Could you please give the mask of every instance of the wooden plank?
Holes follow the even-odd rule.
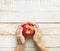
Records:
[[[49,35],[54,34],[52,35],[56,34],[54,35],[60,35],[60,24],[36,24],[39,25],[40,29],[41,27],[42,33],[43,35],[47,35],[45,34]],[[17,24],[0,24],[0,35],[5,34],[11,34],[9,35],[14,34],[15,34],[16,30],[19,24],[20,26],[21,22],[20,24],[15,23]],[[6,28],[7,28],[7,29],[6,30]]]
[[[59,35],[57,36],[53,35],[55,36],[48,36],[44,35],[43,37],[42,35],[42,43],[47,47],[60,47],[60,36]],[[0,47],[16,47],[17,43],[16,38],[16,36],[0,36]],[[26,47],[34,47],[33,44],[33,42],[30,38],[28,41],[27,39]]]
[[[0,22],[27,22],[27,21],[30,21],[30,22],[60,22],[60,19],[59,19],[60,16],[58,11],[58,15],[57,12],[55,14],[52,14],[53,13],[47,12],[45,15],[42,13],[43,14],[35,13],[34,14],[29,12],[29,13],[27,12],[27,13],[24,13],[24,12],[20,11],[20,13],[19,12],[18,13],[14,13],[14,12],[18,12],[13,10],[12,12],[9,11],[9,12],[0,12]],[[44,18],[46,18],[44,19]],[[48,13],[49,13],[49,14]],[[47,15],[48,14],[48,15]],[[18,17],[18,18],[17,17]],[[28,18],[28,19],[27,18]],[[27,20],[26,20],[27,19]]]
[[[30,21],[33,22],[37,22],[35,23],[39,24],[40,27],[42,31],[42,43],[47,47],[50,47],[48,48],[49,50],[50,51],[60,51],[60,17],[59,19],[60,15],[60,0],[8,0],[10,1],[6,0],[0,0],[0,51],[14,51],[15,48],[17,44],[16,37],[15,33],[17,28],[20,23],[21,21],[21,23],[24,22]],[[34,47],[33,44],[34,43],[30,40],[28,40],[26,44],[26,48],[25,51],[34,51],[34,48],[31,47]],[[30,44],[32,45],[29,45]]]
[[[0,4],[1,4],[1,7],[0,7],[0,20],[1,22],[12,22],[13,21],[13,22],[26,22],[26,21],[31,21],[31,22],[43,22],[44,21],[44,22],[60,22],[60,18],[59,17],[60,17],[60,7],[59,6],[60,6],[60,1],[54,0],[53,1],[52,0],[38,0],[38,1],[34,1],[32,0],[30,1],[30,0],[27,0],[28,1],[24,0],[22,1],[22,0],[18,0],[18,1],[16,0],[16,1],[13,0],[11,1],[11,4],[4,4],[3,2],[5,1],[5,0],[1,0]],[[23,5],[21,6],[21,5]],[[7,0],[6,0],[7,1]],[[17,17],[18,17],[18,18]],[[28,18],[28,19],[27,19]],[[27,20],[26,19],[27,19]]]
[[[16,49],[14,48],[0,48],[0,51],[14,51]],[[60,51],[60,48],[48,48],[49,51]],[[35,49],[33,48],[25,48],[25,50],[23,51],[32,51],[30,50],[35,51]]]
[[[60,24],[60,22],[34,22],[32,23],[41,24]],[[20,24],[25,22],[0,22],[0,24]]]

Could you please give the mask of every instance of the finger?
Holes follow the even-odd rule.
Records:
[[[18,34],[22,35],[22,31],[23,29],[24,28],[20,27],[20,32],[19,30],[20,33]]]
[[[40,38],[42,33],[41,34],[41,30],[35,26],[34,25],[35,33],[35,34],[33,38]]]
[[[40,27],[38,25],[34,24],[37,30],[40,30]]]
[[[34,25],[35,32],[35,36],[34,34],[33,39],[35,39],[38,33],[37,31],[38,31],[36,27]]]
[[[22,33],[22,26],[20,29],[20,39],[23,44],[25,43],[25,38]]]
[[[20,33],[20,27],[21,29],[20,25],[19,25],[16,31],[16,35],[19,35]]]
[[[20,24],[17,28],[16,33],[16,37],[19,44],[20,42],[19,43],[20,40],[20,27],[21,29]]]
[[[38,31],[36,27],[34,25],[35,33],[36,34],[37,34],[37,30]]]
[[[35,24],[34,29],[35,29],[35,33],[39,33],[42,34],[41,28],[39,26]]]
[[[20,40],[23,44],[25,41],[25,39],[23,35],[22,34],[22,27],[19,25],[16,31],[16,35],[18,40],[20,39]]]

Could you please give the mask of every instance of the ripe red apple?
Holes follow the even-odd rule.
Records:
[[[24,36],[26,37],[30,37],[34,35],[35,31],[34,28],[34,24],[30,23],[27,23],[22,25],[23,29],[23,31],[22,31]]]

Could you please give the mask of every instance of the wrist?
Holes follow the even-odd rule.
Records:
[[[38,48],[43,48],[43,44],[41,43],[34,43],[36,44]]]
[[[41,49],[43,51],[48,51],[46,47],[41,43],[37,44],[39,49]]]

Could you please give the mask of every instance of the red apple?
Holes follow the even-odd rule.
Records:
[[[34,24],[30,23],[27,23],[22,25],[23,29],[23,34],[25,37],[29,37],[33,36],[35,32],[34,29]]]

